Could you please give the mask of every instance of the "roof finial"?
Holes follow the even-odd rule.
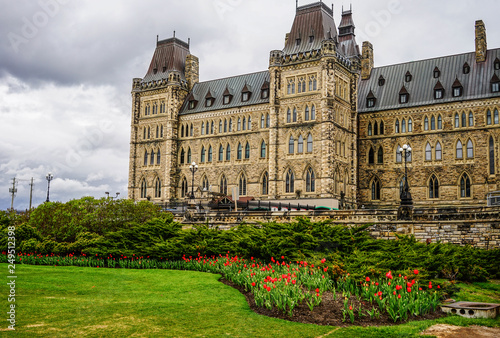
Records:
[[[190,38],[188,38],[188,49],[190,46]]]
[[[352,1],[350,4],[350,11],[352,11]]]
[[[174,29],[173,34],[174,39],[175,37],[175,35],[176,33]]]
[[[159,35],[157,35],[157,44],[159,40]]]
[[[298,7],[298,0],[296,0],[296,10]]]

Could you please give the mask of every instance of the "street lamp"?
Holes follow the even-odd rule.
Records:
[[[46,175],[46,179],[48,183],[47,193],[47,197],[46,202],[49,202],[49,195],[50,183],[52,179],[53,181],[53,176],[50,172]]]
[[[195,173],[198,169],[198,166],[194,161],[190,164],[189,168],[192,173],[192,189],[190,199],[194,199],[195,198],[194,193],[194,177]]]
[[[412,205],[413,203],[412,199],[411,194],[409,191],[408,177],[407,170],[407,162],[408,158],[411,158],[411,152],[412,150],[410,146],[406,144],[404,144],[402,148],[399,149],[400,152],[402,157],[404,157],[405,168],[405,172],[404,179],[405,180],[403,189],[400,194],[401,201],[401,205]]]

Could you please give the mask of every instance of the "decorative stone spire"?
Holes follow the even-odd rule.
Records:
[[[475,34],[476,56],[476,61],[477,63],[486,61],[487,44],[486,35],[486,31],[485,26],[482,20],[477,20],[475,24]]]
[[[362,47],[361,68],[361,80],[365,80],[369,79],[374,65],[373,46],[370,42],[366,41],[364,41]]]

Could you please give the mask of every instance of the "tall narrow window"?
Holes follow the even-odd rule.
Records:
[[[148,161],[148,153],[149,152],[145,151],[144,156],[144,166],[146,166]]]
[[[380,123],[380,135],[383,135],[384,133],[384,124],[382,120]],[[411,117],[408,122],[408,131],[411,132]]]
[[[313,139],[311,134],[309,134],[307,138],[307,152],[310,153],[313,151]]]
[[[156,164],[159,165],[160,165],[161,161],[161,152],[159,148],[157,152],[157,157]]]
[[[429,198],[439,198],[439,183],[436,176],[434,175],[432,175],[429,181]]]
[[[309,108],[306,104],[305,111],[305,113],[304,120],[307,121],[309,120]]]
[[[247,130],[251,130],[252,129],[251,120],[251,116],[249,116],[247,122]]]
[[[315,120],[316,117],[315,116],[316,111],[314,103],[311,107],[311,120]]]
[[[399,120],[396,119],[395,124],[395,133],[399,133]]]
[[[227,180],[225,176],[226,175],[222,175],[220,181],[219,188],[219,192],[225,195],[227,195]]]
[[[182,149],[180,155],[180,164],[184,164],[185,162],[185,153],[184,149]]]
[[[368,127],[368,136],[372,136],[372,126],[371,122],[369,122]]]
[[[402,161],[401,147],[398,145],[396,152],[396,162],[401,163]]]
[[[237,121],[237,131],[240,131],[241,129],[241,118],[239,117]]]
[[[262,195],[268,195],[269,185],[269,176],[267,172],[265,172],[262,178],[262,184],[261,188],[262,192]]]
[[[188,148],[187,157],[187,162],[185,163],[191,163],[191,150],[192,149]]]
[[[378,135],[378,125],[376,121],[374,123],[373,129],[373,133],[374,135]]]
[[[459,128],[460,126],[460,122],[459,115],[457,112],[455,115],[455,128]]]
[[[429,130],[429,121],[427,116],[425,116],[424,121],[424,129],[425,131]]]
[[[247,183],[246,176],[243,174],[242,174],[239,179],[239,195],[242,196],[248,195],[247,194]]]
[[[160,198],[161,196],[161,181],[158,177],[155,181],[155,198]]]
[[[461,125],[462,127],[466,127],[467,125],[467,121],[465,112],[464,111],[461,115]]]
[[[315,176],[314,172],[311,167],[309,167],[306,174],[306,192],[314,192],[315,190]]]
[[[299,135],[298,141],[298,145],[297,149],[298,147],[297,153],[303,153],[303,139],[302,135]]]
[[[230,119],[229,122],[229,129],[228,127],[229,132],[232,132],[232,119]]]
[[[474,156],[474,154],[473,143],[471,139],[469,139],[467,143],[467,158],[473,158]]]
[[[265,128],[265,117],[263,113],[261,116],[261,122],[260,126],[261,128]]]
[[[266,128],[269,128],[270,126],[270,115],[268,114],[266,114]]]
[[[250,146],[248,142],[247,141],[245,148],[245,159],[249,159],[250,157]]]
[[[412,132],[412,120],[410,117],[408,120],[408,132]]]
[[[241,143],[239,143],[237,149],[237,159],[240,160],[242,159],[242,147]]]
[[[186,197],[188,193],[188,185],[186,177],[184,177],[181,182],[181,197]]]
[[[294,106],[292,117],[292,121],[295,122],[297,121],[297,110]]]
[[[375,178],[372,183],[371,188],[371,199],[374,200],[380,200],[380,181],[377,179],[379,178]]]
[[[287,123],[290,123],[291,121],[291,111],[289,108],[287,111]]]
[[[373,147],[370,147],[370,148],[368,156],[368,163],[370,164],[374,164],[374,151]]]
[[[293,136],[290,136],[289,143],[288,152],[289,154],[293,154],[294,152],[294,140]]]
[[[487,125],[491,125],[492,124],[492,120],[491,111],[489,110],[487,110]]]
[[[402,133],[406,133],[406,121],[403,117],[401,124],[401,131]]]
[[[164,133],[164,129],[163,125],[161,125],[160,130],[160,137],[162,138]]]
[[[469,176],[465,173],[464,173],[461,178],[460,181],[460,197],[465,198],[471,197],[471,182]]]
[[[208,179],[205,175],[202,180],[202,190],[205,191],[209,191],[209,187],[210,187]]]
[[[228,132],[227,131],[227,119],[225,119],[224,122],[224,133]]]
[[[431,119],[431,130],[435,130],[436,129],[435,116],[432,116]]]
[[[471,112],[469,112],[468,118],[469,122],[469,126],[474,126],[474,124],[473,113]]]
[[[442,158],[442,150],[441,143],[438,141],[436,145],[435,152],[435,160],[441,160]]]
[[[427,161],[431,161],[432,159],[432,151],[430,143],[429,142],[426,144],[425,151],[425,160]]]
[[[499,114],[498,109],[495,109],[494,112],[494,122],[495,124],[499,124]]]
[[[202,146],[201,153],[200,162],[203,163],[205,162],[205,148],[206,147]]]
[[[231,157],[231,147],[229,143],[226,148],[226,161],[230,161]]]
[[[154,163],[155,158],[155,154],[154,150],[152,150],[150,158],[150,165],[154,165],[155,161]]]
[[[192,138],[193,134],[194,128],[192,123],[191,125],[190,128],[190,135]]]
[[[144,178],[141,183],[141,198],[146,198],[147,196],[147,184],[145,178]]]
[[[245,130],[246,130],[246,119],[244,116],[242,124],[242,129]]]
[[[266,150],[266,144],[264,140],[261,143],[260,153],[260,157],[263,158],[265,158],[267,153]]]
[[[223,129],[222,130],[223,127],[222,120],[219,120],[219,133],[222,133]]]
[[[437,122],[437,129],[441,130],[442,128],[442,119],[441,115],[438,115]]]
[[[288,193],[292,193],[295,191],[294,188],[294,175],[291,169],[288,169],[288,170],[286,174],[285,185],[285,192]]]
[[[201,127],[201,135],[204,135],[205,133],[205,124],[206,123],[202,122]]]
[[[212,148],[210,144],[208,151],[208,161],[206,162],[212,162]]]
[[[462,159],[463,157],[463,149],[462,142],[459,140],[458,139],[456,146],[456,158],[458,159]]]
[[[180,132],[181,135],[179,136],[184,137],[184,125],[182,125],[181,128],[181,134]]]
[[[492,136],[490,136],[489,141],[489,171],[490,175],[494,175],[495,173],[495,157],[494,140]]]
[[[377,154],[377,163],[382,164],[383,162],[383,148],[381,147],[379,147]]]
[[[209,122],[207,122],[205,126],[206,127],[205,130],[205,134],[208,135],[209,135]]]
[[[223,154],[224,150],[222,145],[221,144],[219,148],[218,161],[222,162],[224,158]]]

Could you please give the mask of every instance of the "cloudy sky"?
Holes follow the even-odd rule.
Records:
[[[50,189],[51,200],[66,201],[88,195],[103,198],[105,191],[127,197],[127,189],[131,100],[130,93],[132,78],[144,76],[154,51],[157,34],[162,39],[171,37],[175,29],[177,37],[184,40],[191,39],[191,52],[200,58],[200,81],[264,70],[268,67],[269,50],[283,49],[285,34],[290,30],[295,11],[295,0],[105,0],[0,0],[0,155],[0,209],[9,208],[11,203],[9,191],[14,177],[18,180],[14,207],[21,210],[29,208],[29,179],[34,178],[33,205],[38,205],[46,199],[47,183],[45,175],[51,171],[54,176]],[[354,0],[334,2],[335,20],[339,24],[342,5],[345,9],[352,4],[358,44],[367,39],[374,45],[375,66],[474,51],[474,20],[482,19],[485,23],[489,48],[500,48],[500,21],[498,17],[500,3],[496,0]],[[300,0],[299,5],[308,4],[311,0]]]

